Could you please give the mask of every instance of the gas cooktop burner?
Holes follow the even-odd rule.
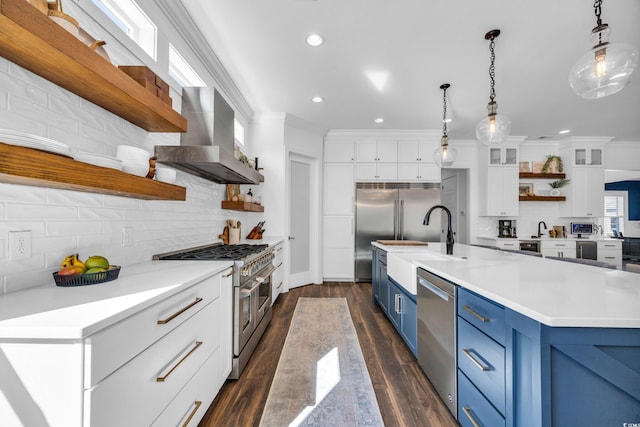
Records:
[[[235,245],[212,245],[170,254],[161,255],[156,259],[165,260],[242,260],[250,255],[264,251],[269,246],[265,244],[259,245],[241,244]]]

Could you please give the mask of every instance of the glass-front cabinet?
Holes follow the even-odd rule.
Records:
[[[498,165],[518,165],[518,152],[517,148],[513,147],[507,147],[501,148],[495,147],[497,148],[489,148],[489,165],[495,166]]]
[[[574,166],[603,166],[603,152],[602,148],[575,148],[574,153]]]

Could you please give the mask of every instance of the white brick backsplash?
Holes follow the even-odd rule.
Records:
[[[105,195],[96,193],[91,193],[76,191],[72,191],[68,190],[64,191],[53,189],[47,189],[46,194],[46,201],[48,205],[65,205],[91,207],[100,207],[105,206]]]
[[[69,132],[78,134],[78,122],[73,116],[64,116],[39,105],[33,103],[12,93],[9,99],[9,110],[10,112],[28,117],[37,117],[39,121],[44,122],[48,127],[52,126],[57,128],[66,130]]]
[[[103,230],[103,223],[96,221],[87,222],[83,221],[51,221],[46,223],[46,236],[56,236],[71,235],[84,236],[96,234],[101,234]]]
[[[46,210],[40,205],[30,204],[21,204],[7,203],[6,218],[8,220],[45,220],[49,219],[58,220],[78,220],[78,210],[76,207],[58,206],[48,206]]]

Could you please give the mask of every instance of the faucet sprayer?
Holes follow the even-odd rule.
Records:
[[[429,225],[429,221],[430,215],[434,209],[439,208],[445,211],[448,217],[448,221],[446,243],[446,253],[452,256],[453,252],[454,241],[452,227],[452,218],[450,210],[446,207],[442,205],[435,205],[429,209],[424,218],[423,225]]]

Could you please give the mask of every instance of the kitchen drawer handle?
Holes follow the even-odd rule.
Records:
[[[603,258],[608,259],[614,259],[617,257],[613,256],[606,256]]]
[[[190,350],[162,377],[157,377],[156,380],[158,382],[164,382],[180,364],[186,360],[195,350],[203,344],[204,343],[200,341],[196,341],[194,347]]]
[[[474,357],[469,349],[463,349],[463,351],[468,358],[480,369],[483,371],[489,371],[490,367],[484,365]]]
[[[234,270],[232,267],[230,273],[223,276],[221,277],[226,278],[232,276],[234,272]]]
[[[473,415],[470,408],[466,406],[462,406],[464,407],[462,408],[465,414],[470,421],[473,425],[475,427],[481,427],[481,426],[477,421]]]
[[[282,266],[283,264],[283,262],[282,262],[275,268],[278,268]]]
[[[484,323],[486,323],[490,322],[490,318],[485,317],[481,315],[468,306],[464,304],[463,308],[475,317]]]
[[[196,297],[195,301],[183,308],[168,317],[164,319],[157,320],[157,324],[166,324],[168,323],[175,318],[197,304],[203,300],[204,299],[200,297]]]
[[[195,401],[194,404],[194,408],[190,413],[186,420],[185,421],[182,425],[182,427],[187,427],[189,424],[191,420],[199,409],[202,403],[201,401]]]

